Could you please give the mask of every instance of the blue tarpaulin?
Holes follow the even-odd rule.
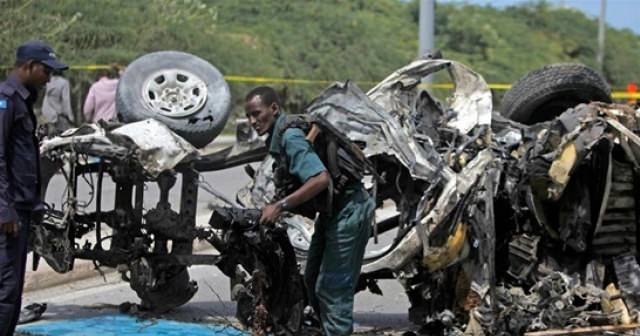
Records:
[[[187,323],[161,319],[146,319],[144,320],[125,315],[107,315],[84,319],[44,322],[30,325],[20,326],[17,331],[28,335],[41,336],[76,336],[85,335],[89,336],[94,335],[107,336],[152,335],[181,335],[202,336],[206,335],[237,336],[244,336],[248,334],[230,326]]]

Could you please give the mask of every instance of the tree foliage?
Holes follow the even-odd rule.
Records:
[[[50,42],[64,61],[74,65],[121,63],[126,64],[142,54],[159,50],[181,50],[195,54],[211,62],[227,75],[325,80],[354,80],[366,88],[417,56],[418,1],[382,0],[328,0],[320,1],[298,0],[161,0],[147,1],[113,0],[90,1],[78,0],[0,0],[0,64],[9,65],[13,63],[15,47],[25,40],[40,39]],[[556,7],[542,1],[499,9],[493,7],[462,4],[436,4],[436,44],[447,58],[462,61],[480,73],[490,82],[510,83],[535,67],[554,62],[579,62],[595,67],[597,21],[575,10]],[[627,30],[608,28],[604,74],[613,86],[621,87],[630,81],[637,81],[640,73],[640,37]],[[327,84],[312,85],[275,84],[286,97],[290,109],[299,109]],[[92,72],[71,70],[68,75],[74,84],[76,102],[80,102],[94,76]],[[236,103],[240,103],[244,93],[257,83],[233,83],[231,87]]]

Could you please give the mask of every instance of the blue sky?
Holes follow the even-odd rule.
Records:
[[[606,17],[607,24],[615,28],[628,28],[632,30],[637,34],[640,34],[640,0],[607,0]],[[588,16],[595,17],[599,16],[600,6],[600,0],[547,0],[547,2],[555,5],[572,7],[585,12]],[[484,5],[491,5],[498,8],[510,5],[531,2],[526,0],[436,0],[437,2],[460,3],[466,3]]]

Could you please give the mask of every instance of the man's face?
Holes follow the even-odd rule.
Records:
[[[246,115],[252,127],[256,130],[259,135],[263,135],[269,131],[274,123],[279,110],[278,106],[275,102],[268,106],[263,103],[262,99],[259,95],[255,95],[249,100],[245,102],[245,109]]]
[[[34,61],[29,64],[29,70],[27,80],[27,84],[39,89],[41,88],[50,80],[53,69],[46,65],[36,61]]]

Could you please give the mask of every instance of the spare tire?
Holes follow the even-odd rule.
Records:
[[[610,88],[603,77],[593,69],[581,64],[562,63],[549,65],[530,72],[515,83],[505,95],[502,101],[500,110],[502,115],[516,121],[526,124],[532,124],[552,119],[568,109],[582,103],[587,103],[591,101],[611,102]]]
[[[147,54],[135,60],[129,65],[119,81],[116,96],[116,109],[126,123],[152,118],[163,123],[179,135],[197,147],[203,147],[214,139],[223,129],[230,113],[231,97],[229,88],[221,73],[213,66],[199,57],[186,53],[174,51],[163,51]]]

